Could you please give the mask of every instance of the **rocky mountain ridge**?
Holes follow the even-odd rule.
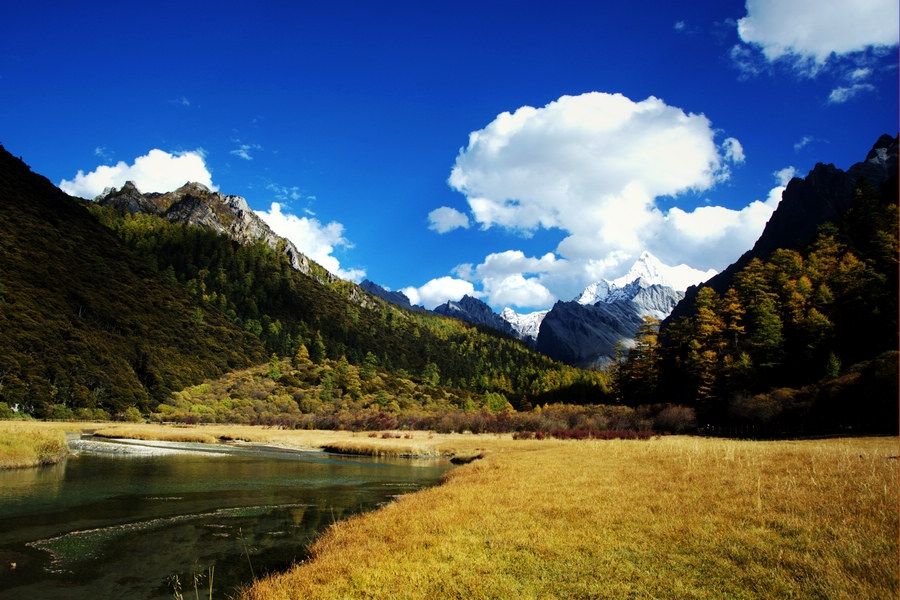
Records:
[[[492,310],[489,305],[474,297],[466,295],[457,301],[449,301],[434,308],[432,313],[459,318],[477,325],[489,327],[513,337],[519,337],[510,323]]]
[[[417,305],[412,305],[408,297],[402,292],[389,290],[367,279],[358,284],[360,288],[369,293],[395,305],[412,310],[425,310]]]
[[[210,229],[227,236],[242,245],[248,245],[262,241],[269,247],[285,255],[294,269],[324,284],[334,284],[342,280],[311,260],[289,240],[276,234],[267,223],[254,212],[243,197],[214,192],[204,185],[196,182],[188,182],[174,191],[162,193],[143,193],[129,180],[120,189],[108,188],[94,200],[98,205],[110,207],[133,214],[143,213],[160,216],[172,222]],[[372,299],[360,286],[347,281],[347,297],[356,304],[369,307],[374,306]]]
[[[243,197],[214,192],[201,183],[189,182],[176,190],[164,193],[141,193],[133,182],[128,181],[118,190],[110,187],[94,200],[100,206],[109,206],[135,214],[140,213],[159,215],[170,221],[211,229],[229,236],[242,245],[254,243],[261,240],[272,249],[280,249],[289,259],[293,267],[304,274],[312,276],[310,261],[291,241],[277,235],[250,207]],[[326,274],[330,281],[334,281],[334,275]]]

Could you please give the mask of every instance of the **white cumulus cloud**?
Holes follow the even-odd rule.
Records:
[[[483,230],[499,226],[528,238],[540,228],[560,230],[565,236],[555,249],[535,258],[516,250],[490,254],[479,265],[463,264],[454,269],[454,275],[475,285],[492,306],[547,308],[557,299],[567,300],[576,296],[589,282],[620,276],[645,249],[670,265],[687,264],[699,270],[722,270],[753,245],[780,200],[783,181],[766,198],[732,208],[699,203],[701,193],[728,179],[732,169],[746,161],[745,151],[737,138],[716,139],[718,133],[704,115],[688,113],[653,97],[637,102],[621,95],[595,92],[576,96],[565,96],[541,108],[525,107],[501,114],[484,128],[470,133],[468,145],[461,149],[447,182],[466,196],[474,220]]]
[[[565,96],[539,109],[527,106],[501,114],[483,129],[470,134],[468,147],[460,151],[448,181],[452,187],[465,194],[476,221],[486,228],[497,225],[519,230],[557,227],[575,233],[594,236],[603,229],[612,209],[627,208],[629,213],[644,213],[655,197],[709,189],[727,166],[714,141],[714,133],[706,116],[686,113],[653,97],[637,103],[621,95],[595,92],[576,96]],[[634,225],[643,221],[642,217],[629,219]]]
[[[88,173],[79,170],[72,180],[63,179],[59,184],[60,189],[70,195],[90,199],[96,197],[109,187],[119,188],[127,181],[133,181],[141,192],[165,192],[174,190],[189,182],[198,182],[213,190],[218,190],[212,183],[211,174],[207,168],[202,150],[170,153],[159,149],[152,149],[145,155],[138,157],[130,165],[123,161],[111,166],[103,165]]]
[[[832,55],[845,55],[865,50],[870,47],[890,47],[898,44],[898,23],[900,12],[897,0],[746,0],[747,15],[737,21],[738,34],[745,43],[758,47],[768,61],[793,60],[798,66],[813,72],[827,62]]]
[[[730,137],[717,144],[715,131],[704,115],[691,114],[653,97],[636,103],[620,94],[591,93],[564,97],[541,108],[525,107],[501,114],[483,129],[470,133],[468,146],[459,152],[448,183],[466,196],[474,219],[484,228],[500,226],[528,235],[539,228],[556,228],[568,234],[555,250],[563,262],[539,275],[542,284],[564,269],[570,276],[577,265],[585,278],[616,266],[648,249],[670,265],[683,262],[684,249],[677,244],[688,238],[704,245],[712,254],[695,267],[720,269],[742,253],[744,234],[737,239],[729,234],[751,223],[745,236],[758,236],[763,226],[750,217],[757,212],[754,204],[743,211],[714,207],[693,210],[671,209],[667,213],[658,206],[659,197],[678,198],[687,192],[701,192],[728,178],[730,168],[747,160],[739,140]],[[503,280],[476,272],[488,295]]]
[[[345,270],[340,266],[339,261],[333,254],[337,247],[351,247],[350,242],[344,238],[342,224],[334,221],[324,225],[315,218],[301,217],[288,213],[282,212],[282,204],[272,201],[269,211],[255,211],[269,225],[276,234],[289,240],[302,252],[329,271],[341,278],[358,282],[365,277],[365,271],[360,269]]]
[[[482,263],[474,267],[470,264],[459,265],[453,272],[466,280],[480,282],[488,303],[493,306],[544,307],[551,305],[557,299],[545,284],[545,280],[552,280],[555,275],[565,277],[570,266],[567,261],[558,259],[551,251],[540,257],[528,257],[521,251],[515,249],[488,255]]]
[[[430,229],[442,234],[460,228],[468,228],[470,224],[468,216],[461,212],[453,208],[444,206],[433,210],[428,214],[429,222],[429,229]]]
[[[421,305],[430,310],[448,301],[457,301],[465,295],[477,296],[471,282],[448,276],[433,279],[420,287],[407,287],[399,290],[407,296],[413,305]]]

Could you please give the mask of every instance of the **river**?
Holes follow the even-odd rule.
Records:
[[[436,484],[451,467],[447,460],[381,459],[340,456],[314,451],[287,451],[276,448],[179,443],[110,441],[85,438],[70,441],[75,453],[58,466],[0,471],[0,597],[7,599],[83,599],[88,598],[171,599],[179,587],[185,598],[207,597],[212,579],[213,599],[227,598],[239,587],[268,572],[282,570],[305,558],[305,545],[335,521],[388,503],[399,495]]]

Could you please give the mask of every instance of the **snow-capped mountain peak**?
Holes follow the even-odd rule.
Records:
[[[689,287],[705,281],[716,274],[716,270],[701,271],[684,264],[672,267],[663,263],[649,251],[644,251],[626,274],[613,280],[602,280],[589,285],[576,300],[579,304],[586,305],[601,302],[610,302],[625,296],[633,296],[640,290],[656,285],[667,287],[682,293]]]
[[[539,311],[526,314],[519,314],[509,307],[505,307],[499,316],[509,323],[516,333],[518,338],[533,344],[536,340],[540,329],[541,322],[548,312],[547,310]]]
[[[683,293],[688,287],[702,283],[716,274],[716,270],[701,271],[684,264],[670,266],[663,263],[649,251],[644,251],[625,275],[609,282],[617,287],[621,288],[639,279],[643,280],[645,286],[657,284],[666,286]]]

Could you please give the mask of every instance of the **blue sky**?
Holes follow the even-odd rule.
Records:
[[[247,199],[253,209],[320,263],[348,279],[368,278],[430,307],[469,292],[499,309],[536,310],[576,296],[589,282],[622,275],[644,249],[668,264],[722,270],[753,244],[780,197],[780,187],[792,173],[803,177],[819,161],[845,168],[862,159],[880,133],[898,133],[898,10],[896,0],[780,0],[672,2],[415,2],[239,3],[61,3],[37,1],[6,6],[0,26],[0,143],[69,193],[87,197],[132,178],[144,192],[176,187],[191,178]]]

